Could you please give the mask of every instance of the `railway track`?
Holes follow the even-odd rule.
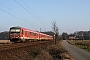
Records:
[[[36,45],[49,43],[54,42],[52,41],[38,41],[36,42],[29,42],[23,43],[19,43],[7,44],[1,44],[0,47],[0,51],[13,49],[20,48],[22,48],[30,46],[32,47]]]
[[[36,55],[37,57],[37,55],[41,50],[46,48],[48,46],[54,43],[52,42],[54,41],[36,41],[38,42],[34,42],[20,43],[6,44],[4,44],[0,45],[0,60],[30,60],[32,55],[34,58]]]

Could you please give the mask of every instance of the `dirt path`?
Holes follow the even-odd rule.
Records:
[[[90,53],[83,50],[75,46],[71,45],[66,41],[64,40],[62,44],[63,47],[68,51],[69,51],[69,52],[75,60],[90,60]]]

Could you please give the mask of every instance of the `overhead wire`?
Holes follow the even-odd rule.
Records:
[[[15,0],[14,1],[25,10],[35,18],[39,21],[41,21],[35,16],[28,10],[18,2]],[[42,21],[41,23],[43,24]]]
[[[1,4],[10,10],[17,14],[19,13],[17,13],[10,8],[5,5],[4,4],[0,2],[0,4]],[[20,14],[18,15],[22,17]],[[25,18],[24,17],[24,19],[25,19]],[[25,22],[25,21],[24,20],[24,22]],[[30,24],[30,23],[29,22],[29,24]],[[32,24],[32,26],[33,26],[33,25]]]
[[[21,0],[24,4],[24,6],[25,4],[27,8],[32,12],[33,12],[36,17],[39,18],[40,21],[44,24],[46,23],[37,15],[35,13],[23,0]],[[45,27],[43,30],[43,32],[45,28],[46,29]],[[40,26],[40,28],[41,28],[41,27]]]
[[[26,20],[23,20],[20,18],[6,11],[2,9],[0,9],[2,11],[18,19],[30,24],[31,23],[24,21]]]
[[[30,12],[31,10],[34,14],[34,15],[38,17],[41,22],[43,22],[41,20],[43,19],[40,19],[40,17],[34,13],[32,9],[22,0],[21,0],[28,8],[29,10],[30,8]]]
[[[23,17],[24,19],[22,19],[2,9],[0,9],[2,11],[18,19],[23,21],[31,25],[31,26],[38,27],[36,25],[34,25],[28,22],[28,21],[26,21],[26,18],[23,17],[23,16],[22,16],[16,12],[2,3],[0,2],[0,4],[1,4],[10,10],[13,11],[14,13],[17,13],[19,16]],[[24,20],[25,19],[25,20]]]
[[[30,24],[32,24],[26,21],[26,20],[24,20],[10,13],[10,12],[8,12],[2,9],[0,9],[2,11],[20,20],[23,20],[25,22]],[[36,18],[37,20],[40,20],[30,12],[24,7],[19,3],[16,0],[14,0],[15,2],[18,3],[23,9],[26,10],[28,13],[31,14],[34,18]],[[1,3],[4,6],[15,13],[15,14],[16,12],[10,8]],[[24,19],[27,19],[23,17]],[[28,8],[29,8],[29,7]],[[18,14],[18,13],[17,14]],[[22,17],[22,16],[21,16]],[[32,26],[33,26],[33,25]]]

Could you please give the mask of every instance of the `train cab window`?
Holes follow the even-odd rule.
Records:
[[[16,28],[11,28],[10,31],[10,33],[20,33],[20,29]]]

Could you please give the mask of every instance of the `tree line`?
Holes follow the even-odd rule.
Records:
[[[9,38],[9,32],[7,31],[3,31],[5,32],[0,32],[0,40],[8,40]]]
[[[68,37],[72,35],[77,36],[75,37],[81,40],[90,40],[90,31],[77,31],[75,32],[74,33],[70,34],[63,32],[62,35],[62,39],[64,40],[68,39],[67,40],[70,38]]]

